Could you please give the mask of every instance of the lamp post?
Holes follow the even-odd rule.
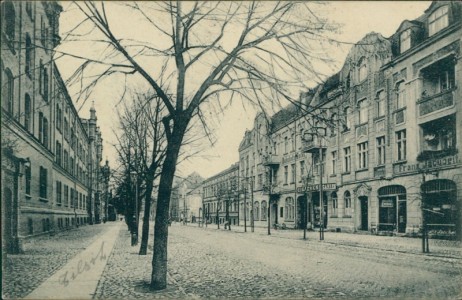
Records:
[[[105,213],[104,220],[107,221],[108,219],[108,211],[109,197],[108,186],[110,174],[110,169],[108,164],[108,160],[106,160],[106,163],[102,170],[103,175],[105,183]]]

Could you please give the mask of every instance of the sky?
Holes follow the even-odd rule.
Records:
[[[402,21],[414,19],[421,15],[429,6],[431,2],[397,1],[398,2],[384,1],[371,2],[365,1],[340,1],[328,3],[328,18],[340,24],[341,31],[335,38],[346,43],[342,46],[332,46],[332,51],[328,51],[338,63],[332,67],[332,74],[339,70],[352,44],[356,42],[370,32],[376,32],[388,37],[394,33]],[[201,153],[182,162],[177,168],[177,175],[186,176],[193,172],[198,172],[202,177],[207,178],[227,168],[232,164],[238,161],[238,147],[246,129],[251,129],[256,112],[252,107],[243,108],[241,104],[236,103],[226,110],[220,118],[211,125],[214,129],[215,142],[212,146],[208,141],[204,139],[204,149]],[[88,118],[90,105],[94,104],[98,118],[98,123],[101,129],[104,141],[103,148],[103,159],[108,159],[112,168],[116,168],[116,152],[113,146],[116,141],[114,132],[117,132],[117,119],[114,110],[114,101],[100,101],[116,89],[121,87],[108,86],[106,90],[103,90],[90,101],[85,104],[79,111],[81,117]],[[73,18],[73,11],[66,11],[68,4],[63,2],[64,11],[60,19],[60,26],[63,30],[72,26]],[[66,77],[66,68],[70,64],[64,56],[57,63],[64,77]]]

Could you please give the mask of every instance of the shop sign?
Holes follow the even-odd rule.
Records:
[[[297,190],[298,193],[309,192],[314,192],[319,191],[319,184],[314,184],[316,185],[308,185],[304,187],[298,187]],[[327,184],[323,184],[322,187],[323,191],[326,191],[337,190],[337,187],[335,183],[325,183]]]
[[[391,199],[386,199],[381,201],[381,207],[386,208],[390,208],[394,207],[394,201]]]
[[[420,162],[416,164],[402,164],[394,166],[394,174],[410,173],[411,172],[426,171],[443,167],[450,166],[454,166],[461,163],[457,155],[453,155],[455,156],[450,156],[437,159],[432,159],[424,162]]]

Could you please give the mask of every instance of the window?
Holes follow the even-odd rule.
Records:
[[[260,206],[258,201],[255,201],[254,204],[254,220],[258,221],[260,220],[260,216],[259,214],[260,210]]]
[[[266,201],[262,201],[261,204],[261,219],[262,221],[267,220],[267,203]]]
[[[56,103],[56,128],[60,131],[61,131],[62,125],[62,110],[58,103],[57,105]]]
[[[68,165],[69,157],[68,152],[69,151],[65,150],[63,152],[63,168],[66,170],[68,170]]]
[[[56,181],[56,201],[57,205],[61,206],[62,202],[62,183],[58,181]]]
[[[358,107],[359,111],[358,112],[359,119],[359,124],[367,123],[368,121],[368,109],[366,100],[362,100],[358,102]]]
[[[397,105],[397,109],[399,109],[405,107],[406,103],[405,98],[405,87],[404,82],[399,82],[396,89]]]
[[[346,107],[344,110],[344,131],[348,131],[351,127],[351,125],[349,117],[351,117],[351,109],[350,107]]]
[[[42,134],[43,140],[42,142],[44,146],[48,148],[49,147],[48,132],[48,122],[47,118],[43,117],[42,126],[43,131]]]
[[[43,92],[42,94],[45,101],[48,101],[48,73],[47,68],[43,68],[43,86],[42,90]]]
[[[386,102],[385,95],[385,91],[381,91],[378,93],[377,102],[377,117],[384,116],[385,114],[385,108]]]
[[[26,93],[25,96],[25,101],[24,120],[24,127],[25,127],[27,131],[31,131],[32,125],[32,115],[31,117],[32,108],[31,99],[28,93]]]
[[[69,189],[67,185],[64,185],[64,206],[67,206],[65,207],[69,206]]]
[[[331,197],[332,203],[331,216],[337,216],[338,205],[338,201],[337,194],[336,192],[332,192]]]
[[[295,143],[296,145],[295,135],[296,134],[292,134],[291,137],[291,151],[295,151],[296,148]]]
[[[312,157],[313,161],[313,164],[315,167],[313,171],[313,174],[315,174],[319,175],[320,169],[320,165],[322,169],[321,171],[323,175],[325,172],[326,152],[322,151],[322,157],[320,162],[320,157],[319,152],[313,153]]]
[[[300,161],[300,176],[303,176],[307,175],[305,173],[305,163],[304,161]]]
[[[429,36],[431,36],[436,33],[448,26],[448,6],[443,6],[439,8],[432,14],[431,14],[428,20],[429,24]]]
[[[25,2],[25,9],[28,15],[31,19],[33,19],[32,8],[32,1],[29,1]]]
[[[10,69],[5,69],[5,89],[3,90],[4,95],[4,99],[6,99],[7,105],[7,110],[10,115],[13,115],[14,101],[14,79]]]
[[[43,19],[43,15],[41,15],[40,29],[41,37],[41,41],[42,45],[46,46],[45,45],[46,39],[46,30],[47,30],[44,18]]]
[[[280,218],[283,218],[284,216],[284,208],[282,207],[280,207]]]
[[[291,183],[294,183],[295,182],[296,172],[296,166],[295,164],[291,164]]]
[[[39,112],[39,116],[38,119],[39,123],[38,138],[41,143],[43,143],[43,113],[41,112]]]
[[[385,163],[385,136],[381,136],[383,137],[379,137],[376,139],[377,151],[377,165],[384,165]]]
[[[12,1],[5,1],[2,6],[3,13],[4,27],[4,32],[9,42],[13,43],[15,36],[15,9],[13,4]]]
[[[29,33],[26,33],[25,48],[25,72],[29,77],[31,76],[32,66],[32,46],[31,39]]]
[[[288,184],[288,166],[284,166],[284,184]]]
[[[31,166],[26,166],[25,169],[25,194],[29,196],[31,195]]]
[[[400,53],[402,53],[411,48],[411,30],[409,29],[401,33],[400,38]]]
[[[351,170],[351,149],[350,147],[346,147],[345,149],[344,147],[344,171],[345,173],[349,173]]]
[[[287,197],[285,203],[286,212],[285,219],[288,220],[294,220],[294,214],[295,210],[294,205],[294,199],[291,197]]]
[[[274,155],[277,155],[278,154],[277,147],[277,142],[274,142],[273,145],[273,149]]]
[[[366,63],[366,59],[364,58],[360,60],[359,75],[359,82],[361,82],[363,81],[367,78],[368,72]]]
[[[396,141],[397,159],[398,161],[405,160],[406,158],[406,130],[403,130],[396,132]]]
[[[369,143],[366,142],[358,144],[358,155],[359,169],[364,169],[368,167],[368,144]]]
[[[40,198],[47,199],[47,169],[46,169],[41,166],[40,169],[39,178],[39,182],[40,192],[39,194]]]
[[[331,159],[332,165],[331,174],[334,175],[336,174],[337,160],[337,151],[332,151],[331,154]]]
[[[349,191],[345,191],[344,196],[344,216],[351,216],[351,195]]]
[[[56,154],[55,152],[56,156],[56,163],[61,166],[62,162],[62,147],[60,142],[56,141],[56,150],[55,148]]]
[[[288,153],[288,139],[287,135],[284,139],[284,152],[285,154]]]
[[[258,176],[258,186],[261,187],[262,187],[263,183],[263,176],[264,175],[260,174]]]

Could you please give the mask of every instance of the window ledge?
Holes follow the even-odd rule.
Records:
[[[48,202],[48,199],[40,197],[39,196],[39,201],[44,202]]]
[[[344,172],[340,174],[342,175],[347,175],[351,174],[351,171],[347,171],[349,172]]]
[[[25,194],[26,201],[27,200],[31,200],[31,198],[32,198],[30,194]]]
[[[393,114],[397,113],[401,111],[406,110],[407,106],[403,106],[405,107],[398,108],[393,111]]]
[[[331,215],[330,218],[338,218],[338,216],[336,215]]]
[[[355,173],[363,172],[368,170],[368,168],[363,168],[356,170]]]
[[[393,165],[403,164],[407,163],[407,160],[400,160],[399,161],[395,161],[394,160]]]
[[[330,177],[336,177],[338,175],[334,174],[331,174]]]
[[[342,216],[342,218],[352,218],[352,216],[350,215],[346,215]]]
[[[374,118],[373,119],[374,122],[379,121],[385,119],[385,115],[381,115],[383,116],[378,116]]]

